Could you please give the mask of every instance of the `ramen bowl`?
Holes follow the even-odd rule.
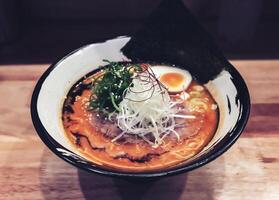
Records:
[[[91,44],[77,49],[49,67],[41,77],[37,83],[32,96],[31,107],[31,115],[34,126],[39,136],[52,152],[67,162],[79,168],[90,172],[114,177],[131,178],[155,178],[177,174],[190,171],[206,164],[215,159],[231,147],[241,134],[248,120],[250,107],[250,100],[248,90],[244,81],[236,69],[231,66],[226,68],[216,77],[205,84],[205,86],[219,106],[219,123],[215,134],[211,141],[197,154],[190,158],[174,166],[159,170],[147,171],[128,172],[102,167],[94,163],[89,160],[75,148],[70,144],[64,132],[64,128],[62,124],[62,109],[63,103],[67,94],[73,85],[82,77],[101,66],[105,66],[104,59],[117,62],[129,59],[124,56],[121,50],[130,39],[129,37],[121,37],[101,43]]]

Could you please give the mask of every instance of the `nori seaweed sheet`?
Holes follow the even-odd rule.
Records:
[[[134,62],[147,62],[166,63],[176,65],[189,71],[199,82],[204,83],[215,78],[224,68],[230,64],[216,45],[211,37],[203,28],[195,18],[185,6],[181,0],[163,0],[160,4],[145,21],[142,26],[131,38],[131,39],[122,49],[123,54]]]

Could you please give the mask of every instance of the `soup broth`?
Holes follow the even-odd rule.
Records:
[[[116,170],[133,172],[158,170],[173,166],[182,162],[190,158],[201,151],[209,142],[213,137],[218,124],[218,106],[206,88],[195,80],[191,80],[186,90],[178,92],[175,90],[169,92],[169,96],[172,101],[180,103],[173,105],[179,110],[176,115],[175,124],[175,128],[172,133],[160,138],[161,142],[157,144],[151,142],[156,141],[151,134],[144,137],[139,137],[139,135],[126,133],[124,134],[115,119],[102,115],[96,110],[89,109],[89,104],[92,93],[93,82],[97,79],[103,77],[103,70],[99,70],[88,74],[74,85],[68,94],[63,105],[62,120],[66,135],[72,145],[86,158],[99,166]],[[162,81],[171,80],[171,84],[175,85],[172,79],[173,73],[169,73],[170,77],[167,77],[165,72]],[[180,76],[178,80],[183,80]]]

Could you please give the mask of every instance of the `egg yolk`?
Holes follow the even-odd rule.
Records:
[[[184,80],[184,76],[179,73],[171,72],[173,73],[169,73],[163,74],[160,78],[160,80],[166,87],[171,88],[175,88],[179,87],[183,84]]]

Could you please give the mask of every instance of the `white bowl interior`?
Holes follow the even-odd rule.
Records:
[[[66,96],[71,87],[82,77],[98,67],[107,64],[102,60],[105,59],[112,61],[128,61],[128,59],[122,54],[120,50],[130,39],[129,37],[121,37],[101,43],[89,45],[82,48],[69,56],[62,59],[49,74],[42,85],[38,98],[37,104],[37,108],[40,120],[47,131],[53,139],[66,148],[79,155],[82,156],[69,142],[65,136],[61,118],[62,106]],[[231,79],[230,73],[224,70],[218,77],[206,84],[206,86],[216,101],[218,105],[220,113],[218,128],[214,137],[210,143],[198,154],[195,157],[203,154],[206,150],[219,141],[234,127],[237,122],[242,110],[238,101],[236,101],[237,90]]]

